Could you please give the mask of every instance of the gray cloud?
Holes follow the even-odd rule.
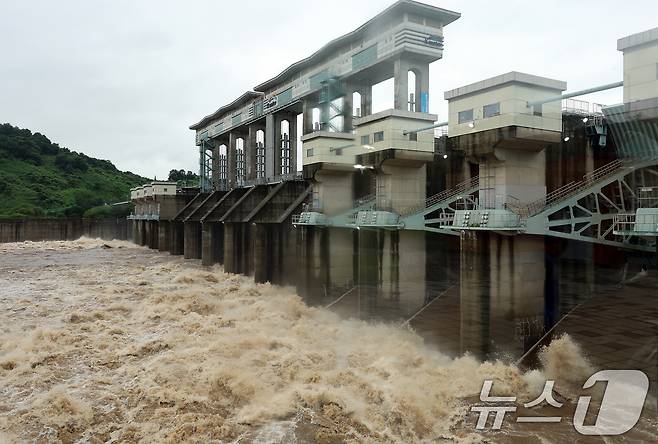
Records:
[[[382,0],[363,2],[336,0],[330,3],[300,1],[150,1],[12,1],[0,1],[0,120],[42,132],[61,145],[98,157],[112,160],[119,168],[162,179],[171,168],[197,169],[193,134],[187,126],[314,51],[328,41],[357,27],[392,2]],[[508,71],[519,70],[569,81],[569,89],[578,89],[622,79],[621,54],[616,51],[616,38],[657,26],[648,12],[655,8],[651,0],[636,1],[623,6],[612,0],[530,2],[526,1],[427,1],[432,4],[461,12],[462,18],[446,28],[445,58],[431,66],[431,110],[444,118],[447,113],[442,91]],[[620,90],[594,95],[589,100],[606,103],[621,102]]]

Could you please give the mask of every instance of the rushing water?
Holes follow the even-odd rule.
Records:
[[[468,405],[479,393],[484,379],[493,379],[497,391],[516,394],[523,402],[537,398],[547,377],[557,379],[556,390],[568,401],[593,370],[571,338],[561,337],[541,353],[542,370],[526,372],[500,361],[482,362],[471,355],[451,357],[400,323],[432,296],[455,285],[456,275],[437,273],[429,286],[420,281],[415,269],[400,275],[400,284],[386,289],[386,300],[361,289],[358,299],[366,299],[360,310],[375,321],[344,317],[326,309],[309,307],[292,289],[253,283],[252,278],[225,274],[219,266],[211,268],[121,242],[83,241],[0,245],[0,442],[372,442],[563,442],[574,437],[569,425],[539,427],[530,431],[508,426],[498,434],[475,433]],[[630,442],[651,442],[657,424],[650,418],[642,420],[636,432],[627,437]],[[349,288],[350,262],[337,268],[333,279]],[[398,257],[404,267],[416,265],[417,257]],[[383,267],[371,275],[380,276],[394,268]]]

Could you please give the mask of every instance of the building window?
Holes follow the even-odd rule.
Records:
[[[411,132],[413,133],[409,133],[409,140],[412,141],[417,142],[417,133],[415,132]]]
[[[500,115],[500,104],[499,102],[483,106],[483,118],[487,118]]]
[[[382,131],[374,133],[373,138],[373,140],[376,144],[376,142],[380,142],[384,140],[384,133],[385,132]]]
[[[340,156],[342,156],[343,152],[343,149],[341,148],[337,148],[333,151],[335,151],[335,155]]]
[[[164,188],[163,191],[164,192],[166,193],[168,190],[167,188]]]
[[[468,109],[470,110],[465,110],[458,113],[458,123],[460,124],[469,122],[473,121],[473,109]]]
[[[369,135],[366,135],[361,137],[361,145],[368,145],[370,143],[370,139]]]
[[[313,148],[309,148],[308,150],[307,148],[307,157],[312,157],[314,155]]]
[[[538,105],[533,105],[533,115],[542,117],[542,104],[536,104]]]

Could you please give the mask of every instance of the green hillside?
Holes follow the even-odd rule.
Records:
[[[149,180],[132,173],[119,171],[110,161],[96,159],[60,147],[41,134],[14,127],[9,124],[1,124],[0,129],[0,218],[81,216],[87,209],[108,203],[127,201],[130,189]]]

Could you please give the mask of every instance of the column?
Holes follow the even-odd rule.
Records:
[[[372,85],[365,85],[360,89],[361,97],[361,116],[363,117],[372,114]]]
[[[399,57],[394,63],[394,108],[398,110],[407,111],[408,109],[408,79],[409,63],[405,60]]]
[[[220,178],[219,173],[220,175],[219,156],[219,147],[222,143],[218,141],[216,142],[212,149],[212,179],[211,177],[212,182],[213,190],[219,190]]]
[[[345,94],[344,100],[343,113],[344,119],[343,132],[351,132],[353,128],[353,97],[352,93]],[[350,91],[350,89],[347,90]]]
[[[303,135],[309,134],[313,132],[313,114],[314,102],[306,98],[303,102]]]
[[[213,236],[212,223],[202,223],[202,253],[201,257],[202,261],[202,265],[209,266],[214,265],[213,254]]]
[[[255,179],[257,175],[256,160],[257,140],[256,136],[257,132],[260,128],[255,125],[250,125],[248,129],[248,135],[245,142],[245,152],[246,174],[246,179],[251,180]]]
[[[237,159],[236,142],[239,137],[240,136],[232,131],[229,135],[229,143],[227,147],[227,159],[228,163],[227,170],[227,181],[228,189],[236,188],[237,178]]]
[[[276,177],[281,175],[281,151],[283,134],[281,130],[281,122],[286,119],[282,114],[278,114],[274,116],[274,135],[275,139],[274,143],[273,160],[273,170],[274,174],[271,176],[268,173],[268,177]]]
[[[297,135],[297,114],[291,113],[289,117],[290,145],[290,172],[294,174],[297,170],[297,142],[298,144]]]
[[[277,144],[276,120],[274,114],[266,114],[265,144],[265,169],[266,177],[269,178],[274,177],[275,173],[275,152]]]

